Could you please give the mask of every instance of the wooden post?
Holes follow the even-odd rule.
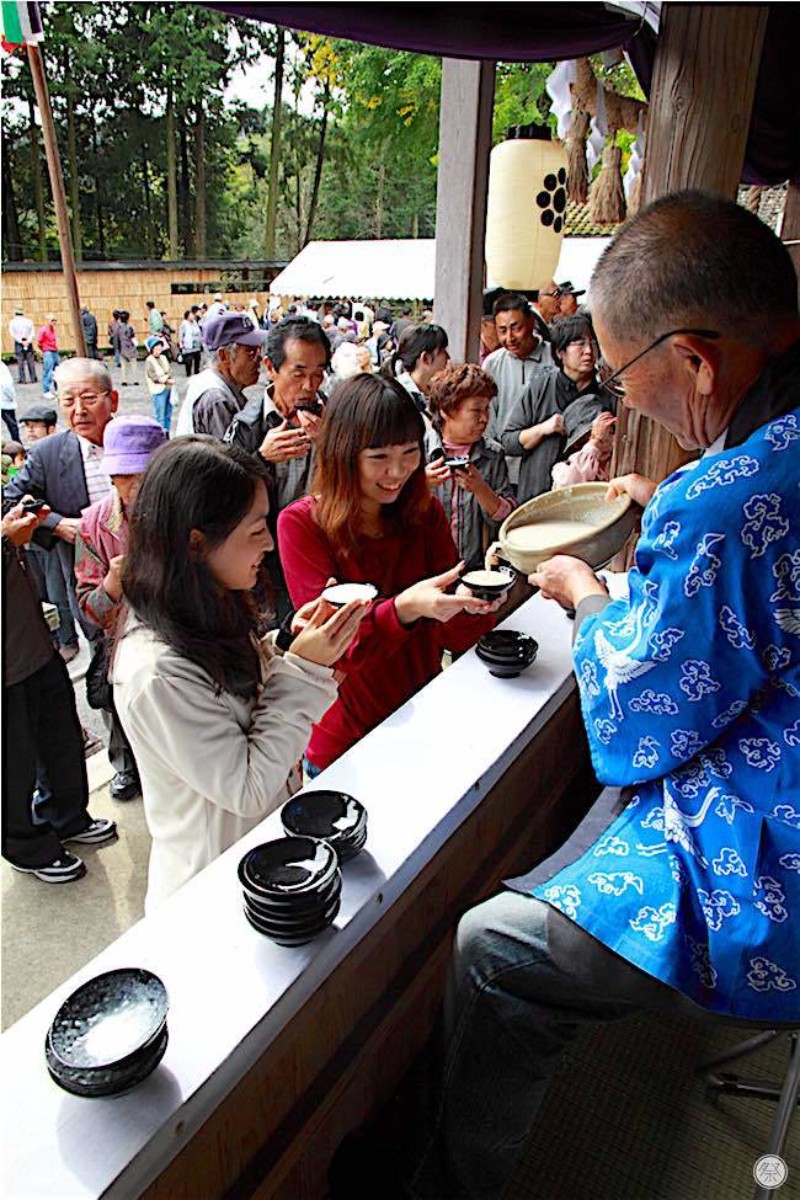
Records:
[[[37,45],[27,44],[27,50],[37,102],[42,123],[43,137],[54,203],[70,316],[72,323],[76,356],[86,357],[86,349],[81,318],[72,239],[64,189],[63,178],[47,84],[41,53]]]
[[[451,357],[457,361],[474,361],[478,359],[484,271],[484,249],[489,162],[491,143],[495,63],[444,59],[442,72],[437,200],[435,296],[435,320],[448,332]]]
[[[740,180],[768,12],[766,5],[665,3],[654,68],[642,202],[646,203],[667,192],[700,187],[735,198]],[[622,408],[613,467],[614,475],[636,471],[660,482],[688,458],[665,428],[630,410]]]
[[[798,277],[798,293],[800,298],[800,184],[790,182],[787,195],[782,226],[782,240],[786,243],[794,243],[787,247],[793,260]]]

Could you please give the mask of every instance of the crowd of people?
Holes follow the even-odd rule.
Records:
[[[185,656],[209,638],[223,646],[241,636],[247,611],[261,636],[292,638],[297,614],[309,606],[339,628],[319,598],[329,579],[372,583],[383,600],[362,616],[337,667],[343,674],[334,703],[326,676],[324,715],[311,702],[303,747],[306,774],[319,772],[441,670],[443,651],[462,652],[495,620],[491,607],[457,586],[460,571],[480,565],[502,521],[525,494],[510,481],[508,465],[548,448],[548,463],[535,475],[545,490],[549,465],[568,444],[561,413],[579,399],[585,414],[606,408],[594,374],[596,348],[588,316],[568,317],[550,327],[527,298],[516,295],[493,296],[500,346],[480,365],[449,363],[448,335],[427,310],[416,322],[408,305],[395,316],[387,306],[352,299],[271,307],[262,318],[256,304],[227,306],[219,293],[210,305],[187,309],[175,346],[164,314],[148,301],[145,377],[153,405],[153,418],[121,413],[118,392],[97,349],[97,322],[84,326],[88,355],[55,364],[47,386],[68,428],[59,434],[54,404],[35,405],[20,420],[26,432],[7,444],[4,504],[15,512],[26,498],[42,505],[26,522],[31,535],[20,558],[40,598],[56,607],[59,621],[50,642],[65,665],[77,655],[79,628],[91,647],[86,693],[107,723],[112,796],[122,802],[143,793],[154,846],[148,909],[269,810],[281,796],[273,781],[253,811],[225,820],[201,848],[169,847],[177,826],[159,818],[160,798],[177,794],[152,765],[159,755],[138,726],[145,700],[130,705],[131,678],[142,684],[127,648],[151,641],[119,635],[128,617],[131,589],[129,539],[137,540],[137,493],[150,458],[173,436],[173,480],[189,455],[200,476],[247,464],[246,476],[266,489],[256,577],[242,613],[228,603],[201,621],[199,600],[211,586],[194,562],[172,600],[186,607],[163,618]],[[116,309],[108,330],[110,352],[121,367],[120,389],[131,381],[124,364],[135,362],[136,344],[128,312]],[[31,790],[36,817],[28,859],[45,857],[37,842],[43,797],[57,795],[43,753],[35,753]],[[252,699],[254,662],[236,649],[233,664],[219,662],[215,683]],[[551,423],[504,452],[506,417],[524,403],[528,425]],[[231,511],[231,518],[194,515],[191,527],[233,538],[248,513]],[[35,862],[41,879],[78,877],[81,869],[64,847],[52,862]],[[177,419],[173,424],[171,396],[180,362],[189,381]],[[177,722],[167,710],[151,726],[160,736]],[[388,652],[396,658],[390,685],[378,678]],[[166,669],[159,656],[140,655],[154,673]],[[179,823],[191,826],[196,788]],[[309,666],[293,662],[294,648],[280,659],[302,674]],[[168,538],[160,551],[178,579]],[[127,667],[116,679],[108,677],[112,661]],[[31,330],[14,327],[24,350]],[[284,783],[292,763],[277,757]],[[215,825],[208,812],[196,829]],[[155,568],[142,547],[136,558]],[[272,750],[263,763],[275,772]],[[221,794],[212,803],[228,811]],[[14,803],[30,808],[28,794]]]
[[[80,876],[83,865],[66,844],[113,839],[113,823],[90,818],[77,718],[63,659],[43,623],[30,569],[41,549],[57,567],[70,612],[93,645],[92,681],[109,725],[119,800],[142,792],[152,845],[146,909],[156,906],[284,800],[304,774],[314,777],[439,673],[445,650],[460,654],[496,623],[498,605],[476,599],[459,577],[482,560],[507,514],[543,492],[578,481],[609,481],[609,496],[628,493],[645,511],[627,599],[611,601],[605,583],[584,562],[559,554],[528,581],[575,615],[575,671],[593,763],[605,791],[565,849],[465,917],[458,934],[446,1025],[446,1064],[425,1154],[417,1154],[402,1194],[419,1197],[498,1197],[536,1114],[561,1050],[581,1026],[652,1007],[770,1021],[797,1020],[800,965],[788,918],[800,901],[798,811],[800,560],[796,519],[800,330],[795,273],[785,248],[754,215],[720,198],[687,192],[658,200],[626,225],[603,256],[593,280],[591,315],[570,284],[488,295],[480,363],[451,363],[446,329],[360,300],[257,313],[216,300],[202,316],[189,311],[177,334],[189,384],[173,431],[168,404],[173,377],[162,316],[151,307],[146,370],[155,417],[126,417],[107,368],[92,355],[57,365],[53,376],[66,431],[54,432],[53,409],[26,416],[44,429],[8,467],[3,524],[8,689],[14,725],[13,770],[4,777],[4,857],[16,868],[57,883]],[[624,402],[661,422],[695,459],[659,486],[637,474],[609,480],[617,403]],[[377,595],[334,606],[324,590],[339,582],[372,585]],[[399,1178],[392,1169],[369,1186],[387,1197]],[[184,355],[209,354],[200,372]]]

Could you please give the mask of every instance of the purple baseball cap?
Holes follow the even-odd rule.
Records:
[[[151,417],[136,414],[113,418],[105,427],[104,440],[103,469],[108,476],[138,475],[145,471],[154,452],[168,440],[166,431]]]
[[[244,313],[224,312],[213,317],[205,318],[202,327],[202,339],[206,348],[213,351],[234,344],[240,344],[248,346],[261,346],[266,342],[268,335],[266,331],[254,328],[251,320]]]

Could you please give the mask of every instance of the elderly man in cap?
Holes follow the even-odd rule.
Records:
[[[9,324],[9,331],[14,342],[14,351],[18,369],[18,384],[24,384],[26,380],[26,368],[30,383],[37,383],[35,363],[34,347],[33,343],[35,334],[33,322],[25,315],[22,306],[15,309],[15,314]]]
[[[255,397],[234,418],[225,436],[225,441],[259,455],[267,467],[270,502],[269,524],[277,545],[277,515],[283,508],[307,494],[314,467],[314,445],[322,420],[325,398],[320,389],[331,360],[330,343],[322,326],[309,317],[284,318],[267,336],[266,353],[267,371],[270,381],[263,398]],[[273,584],[276,613],[281,620],[291,608],[277,553],[274,549],[264,557]]]
[[[204,346],[215,355],[212,365],[193,377],[189,384],[177,421],[176,436],[193,433],[205,433],[220,438],[224,436],[234,417],[245,407],[247,400],[244,390],[258,382],[262,353],[268,336],[265,330],[256,329],[244,313],[224,312],[216,316],[207,316],[202,327]]]
[[[497,1200],[530,1133],[563,1050],[585,1026],[653,1010],[702,1017],[713,1015],[775,1027],[800,1021],[800,947],[794,915],[800,912],[800,719],[800,525],[797,521],[800,339],[796,276],[788,250],[758,218],[733,202],[697,191],[663,196],[622,227],[600,261],[592,281],[594,327],[611,374],[606,382],[629,406],[661,423],[697,459],[658,485],[635,474],[611,482],[611,494],[627,493],[646,507],[627,598],[613,601],[587,564],[562,554],[541,565],[530,581],[562,606],[576,610],[575,672],[595,773],[606,788],[591,813],[556,856],[467,914],[459,924],[446,1020],[447,1047],[436,1121],[405,1193],[420,1200]]]
[[[27,546],[28,564],[31,568],[41,599],[56,605],[59,615],[59,623],[56,635],[60,654],[66,662],[72,661],[79,652],[78,636],[59,556],[32,541]],[[57,431],[57,410],[49,405],[33,405],[20,419],[20,424],[23,428],[25,445],[29,448]]]
[[[566,281],[555,286],[559,296],[559,316],[571,316],[577,314],[578,310],[578,297],[585,295],[585,289],[576,289],[573,285],[571,281]]]

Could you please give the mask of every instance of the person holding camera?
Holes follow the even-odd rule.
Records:
[[[320,390],[331,359],[330,342],[322,327],[315,321],[305,317],[290,317],[271,328],[265,348],[266,366],[270,382],[263,397],[255,397],[234,417],[223,440],[259,456],[267,468],[270,509],[270,532],[276,541],[278,513],[307,493],[314,468],[314,447],[327,399]],[[274,548],[265,557],[265,565],[274,590],[273,603],[279,621],[292,609],[277,552]]]

